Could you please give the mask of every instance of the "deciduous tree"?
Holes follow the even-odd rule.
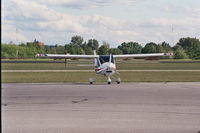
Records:
[[[71,44],[76,44],[81,46],[82,45],[84,40],[83,39],[81,36],[75,35],[77,36],[73,36],[71,39]]]
[[[157,44],[153,42],[150,42],[149,44],[148,42],[142,50],[142,53],[156,53],[157,51]]]
[[[176,45],[180,45],[184,50],[189,57],[189,58],[194,59],[200,59],[200,43],[199,39],[195,38],[192,38],[189,37],[185,38],[181,38],[179,41]]]
[[[104,41],[102,47],[101,45],[98,51],[98,54],[101,55],[109,55],[109,49],[110,47],[108,43]]]
[[[188,58],[188,57],[184,50],[180,45],[179,48],[178,46],[174,52],[174,59],[184,59]]]

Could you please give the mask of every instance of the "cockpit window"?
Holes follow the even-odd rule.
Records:
[[[106,62],[109,62],[110,56],[106,55],[103,55],[99,56],[100,63],[102,64]],[[112,55],[111,58],[111,62],[114,63],[114,59]]]

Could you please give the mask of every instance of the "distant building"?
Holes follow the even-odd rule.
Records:
[[[40,42],[35,39],[34,42],[27,42],[27,46],[31,45],[32,44],[37,44],[41,46],[44,46],[44,43],[42,42]]]
[[[51,45],[49,46],[51,49],[57,47],[55,45]]]
[[[38,42],[39,45],[44,46],[44,43],[40,42]]]

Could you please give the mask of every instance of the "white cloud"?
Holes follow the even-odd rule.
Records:
[[[151,40],[153,41],[157,40],[158,42],[162,41],[166,41],[172,43],[170,44],[175,44],[178,40],[179,38],[184,37],[195,37],[199,38],[200,37],[200,33],[198,32],[200,29],[200,18],[197,18],[189,16],[190,17],[175,19],[177,18],[153,18],[149,20],[142,23],[141,22],[140,28],[141,26],[141,32],[147,39],[147,40],[144,38],[139,40],[146,40],[147,42]]]
[[[200,8],[196,8],[189,6],[181,7],[170,4],[168,6],[167,4],[164,8],[163,6],[163,11],[167,12],[165,13],[170,13],[174,15],[176,14],[176,15],[178,14],[182,16],[189,17],[189,16],[196,17],[200,17]]]
[[[190,14],[190,16],[196,17],[200,17],[200,8],[199,8],[185,7],[184,10],[185,13]]]
[[[19,30],[20,29],[17,29],[13,23],[14,22],[8,21],[4,22],[7,23],[2,26],[2,31],[3,31],[1,36],[2,36],[3,39],[9,40],[10,41],[8,42],[13,41],[17,43],[21,42],[25,42],[28,41],[28,40],[25,35],[22,34]]]
[[[38,39],[48,44],[62,43],[64,44],[69,43],[72,36],[77,34],[83,36],[83,38],[88,39],[93,37],[100,41],[104,40],[108,42],[111,41],[113,48],[125,41],[137,41],[141,43],[146,43],[151,41],[158,42],[165,41],[173,43],[175,42],[172,40],[177,40],[181,37],[189,36],[200,37],[200,16],[200,9],[185,8],[185,11],[192,13],[193,15],[188,16],[181,18],[153,17],[150,19],[143,19],[135,21],[134,22],[126,19],[119,19],[96,14],[91,15],[79,16],[74,16],[66,13],[58,12],[52,9],[47,5],[39,3],[35,1],[19,0],[12,0],[8,5],[2,5],[2,35],[3,41],[7,41],[7,42],[16,40],[16,27],[20,30],[17,37],[19,41],[25,42],[31,40]],[[81,3],[89,3],[93,6],[101,6],[108,5],[112,2],[120,4],[132,4],[138,0],[107,0],[109,1],[101,0],[96,0],[92,1],[90,0],[86,0]],[[42,0],[43,2],[47,2],[52,4],[55,2],[58,4],[65,2],[67,3],[76,2],[78,1],[74,0],[60,0],[56,1],[52,0]],[[173,34],[171,29],[173,24],[174,29]],[[100,5],[96,4],[100,2]]]
[[[145,1],[143,0],[81,0],[83,1],[77,0],[55,0],[57,1],[53,0],[42,0],[40,1],[44,4],[47,4],[53,6],[58,6],[67,7],[75,9],[91,8],[95,8],[107,6],[118,4],[129,4],[129,5],[134,3],[138,1]]]
[[[18,0],[13,0],[5,7],[7,12],[6,16],[8,20],[9,19],[15,20],[13,19],[20,21],[43,21],[56,20],[60,19],[60,16],[55,11],[51,10],[44,5],[42,5],[34,1]]]
[[[46,21],[38,22],[36,23],[38,27],[40,27],[42,29],[49,31],[57,31],[74,32],[85,32],[87,31],[87,27],[84,27],[80,22],[80,18],[75,16],[71,16],[66,14],[60,14],[58,15],[62,16],[60,20],[52,21]]]
[[[29,32],[29,36],[25,34],[24,36],[27,36],[27,38],[30,38],[30,31],[34,32],[35,34],[36,35],[31,34],[33,38],[37,36],[37,34],[41,34],[45,32],[48,32],[48,34],[52,33],[61,34],[66,33],[70,33],[74,34],[75,33],[80,34],[84,36],[90,36],[94,35],[98,37],[103,40],[105,38],[110,39],[114,38],[114,36],[127,36],[132,36],[138,34],[134,31],[133,31],[126,26],[129,23],[125,20],[115,19],[113,18],[99,15],[85,16],[74,16],[64,13],[60,13],[53,10],[50,10],[47,6],[31,1],[30,2],[23,0],[18,0],[20,1],[13,0],[13,3],[10,4],[11,7],[14,5],[17,7],[12,9],[14,10],[9,10],[8,14],[3,14],[5,15],[4,19],[10,21],[15,23],[11,24],[13,28],[16,27],[20,28],[22,32]],[[51,37],[46,35],[45,37],[47,41]],[[8,21],[4,23],[4,26],[10,25],[8,23]],[[9,30],[3,30],[3,32],[7,32]],[[8,36],[2,36],[5,38],[9,39],[11,39],[6,37]],[[31,5],[33,6],[29,8],[26,6],[29,6]],[[22,39],[24,40],[26,38],[25,37]],[[24,8],[19,8],[21,7],[26,7]],[[7,7],[7,9],[10,8],[10,7]],[[62,38],[60,37],[60,39],[64,39]],[[11,15],[14,14],[16,15]]]

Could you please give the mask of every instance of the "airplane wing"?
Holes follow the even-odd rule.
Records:
[[[174,54],[172,53],[155,53],[151,54],[131,54],[117,55],[113,55],[114,58],[124,58],[137,57],[150,57],[163,56],[170,56]]]
[[[97,58],[100,56],[96,55],[71,55],[57,54],[36,54],[36,57],[43,58],[53,58],[62,59],[73,58],[82,59]]]

